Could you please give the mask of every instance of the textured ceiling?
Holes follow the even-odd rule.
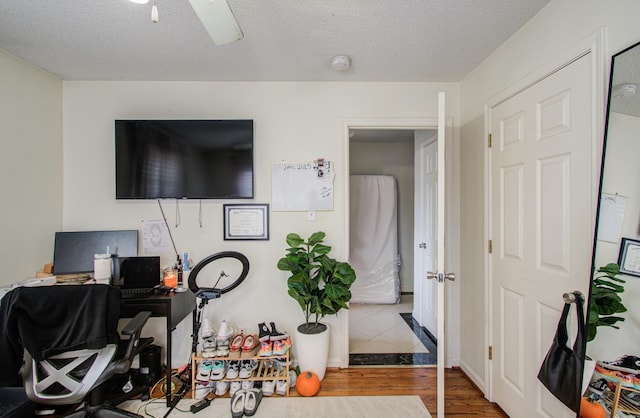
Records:
[[[0,5],[0,47],[66,80],[205,80],[228,81],[439,81],[459,81],[549,2],[549,0],[323,0],[228,0],[244,34],[244,39],[233,44],[218,47],[213,43],[187,0],[158,0],[159,23],[151,23],[151,4],[140,5],[124,0],[1,0]],[[330,58],[339,54],[351,55],[353,68],[339,74],[330,67]]]

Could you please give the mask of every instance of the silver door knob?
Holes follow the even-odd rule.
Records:
[[[437,273],[435,272],[427,272],[426,278],[429,279],[437,279],[438,277]]]
[[[444,278],[449,280],[454,281],[455,279],[455,273],[445,273]]]

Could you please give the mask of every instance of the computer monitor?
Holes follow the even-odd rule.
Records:
[[[94,254],[105,254],[107,250],[115,257],[133,257],[138,255],[138,230],[113,230],[111,231],[91,231],[59,232],[55,233],[53,274],[58,275],[84,273],[93,272]]]

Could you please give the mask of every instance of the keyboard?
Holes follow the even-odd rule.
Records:
[[[154,294],[154,288],[120,288],[121,298],[141,298],[148,297]]]

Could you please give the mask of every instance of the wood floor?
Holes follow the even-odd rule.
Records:
[[[368,368],[352,367],[347,369],[328,369],[322,382],[319,396],[361,396],[394,395],[419,395],[432,416],[437,417],[436,368],[412,367],[388,367]],[[483,395],[468,379],[460,369],[446,369],[445,380],[445,413],[447,417],[508,417],[497,405],[486,400]],[[291,396],[297,396],[293,390]]]

